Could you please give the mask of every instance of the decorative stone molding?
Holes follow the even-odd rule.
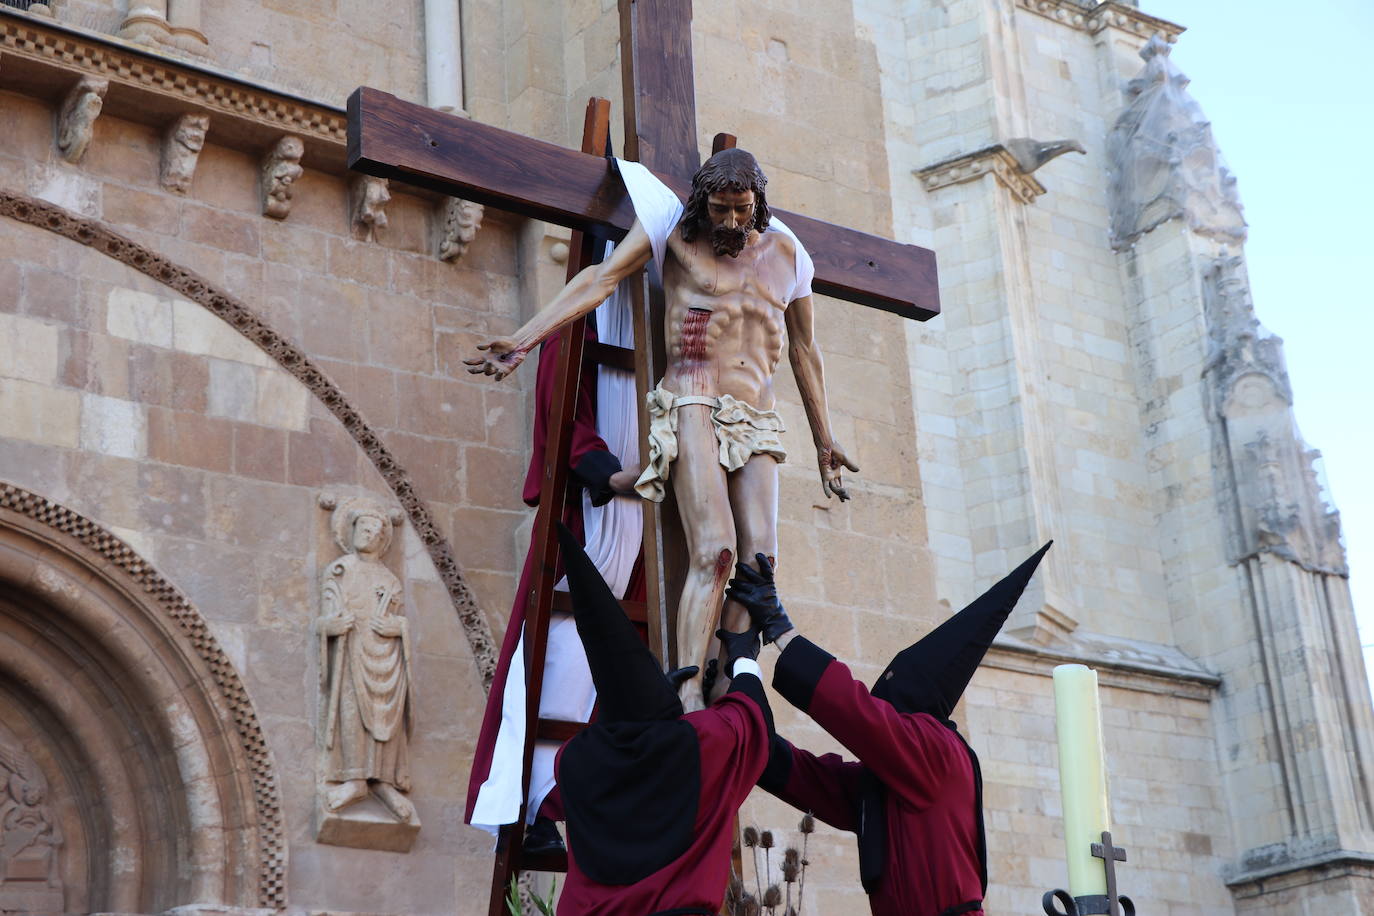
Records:
[[[1094,35],[1110,26],[1146,40],[1156,34],[1162,35],[1167,42],[1174,42],[1185,28],[1171,22],[1142,13],[1137,7],[1125,3],[1108,1],[1095,4],[1078,0],[1017,0],[1017,4],[1022,8],[1064,25]]]
[[[316,802],[317,840],[325,844],[408,853],[421,826],[415,807],[405,794],[412,788],[409,745],[415,725],[413,638],[405,613],[402,581],[382,562],[403,514],[367,497],[340,497],[324,492],[318,501],[321,508],[331,512],[329,527],[341,555],[327,563],[320,579],[320,613],[314,625],[319,647],[321,700],[317,729],[322,755],[322,778]]]
[[[1024,203],[1030,203],[1047,190],[1037,180],[1022,171],[1014,156],[1003,146],[999,144],[952,158],[915,171],[925,190],[931,191],[980,178],[989,173],[1017,199]]]
[[[996,637],[984,663],[988,667],[1050,677],[1055,666],[1063,664],[1085,664],[1098,669],[1102,685],[1210,701],[1223,681],[1220,677],[1204,669],[1175,647],[1148,643],[1108,636],[1075,633],[1068,639],[1049,646],[1034,643],[1004,632]]]
[[[232,129],[225,136],[242,138],[242,148],[262,148],[287,131],[321,147],[318,151],[312,145],[312,164],[338,174],[345,174],[346,115],[342,108],[315,103],[251,83],[233,74],[218,72],[199,63],[152,57],[131,49],[125,44],[47,20],[42,20],[0,7],[0,54],[24,59],[49,83],[69,78],[72,72],[115,80],[121,87],[118,108],[110,107],[108,113],[120,117],[122,112],[155,107],[177,110],[206,110]]]
[[[184,194],[190,190],[199,155],[204,145],[209,125],[209,116],[201,114],[183,114],[172,123],[164,134],[161,157],[160,182],[163,189]]]
[[[1204,305],[1210,353],[1202,371],[1210,421],[1226,433],[1215,437],[1218,465],[1229,472],[1223,475],[1222,499],[1228,510],[1223,514],[1232,521],[1230,559],[1234,564],[1267,552],[1312,572],[1348,576],[1348,568],[1341,539],[1340,515],[1324,498],[1315,467],[1321,456],[1298,436],[1291,415],[1293,397],[1280,338],[1264,330],[1255,315],[1241,257],[1224,253],[1207,268],[1203,277]]]
[[[1187,90],[1189,79],[1169,61],[1170,45],[1154,35],[1139,52],[1146,65],[1126,86],[1127,104],[1107,137],[1110,176],[1111,236],[1113,246],[1119,250],[1129,247],[1142,235],[1175,217],[1182,217],[1195,233],[1224,241],[1242,242],[1247,232],[1235,181],[1213,139],[1210,123]]]
[[[286,849],[282,803],[273,760],[257,714],[232,661],[225,654],[199,611],[170,583],[127,544],[83,515],[19,487],[0,481],[0,510],[8,510],[51,529],[53,539],[71,538],[96,555],[147,596],[183,634],[210,673],[214,686],[232,716],[232,726],[247,762],[255,811],[258,906],[279,910],[286,903]]]
[[[260,185],[263,215],[277,219],[286,219],[290,212],[294,182],[304,173],[300,161],[304,153],[304,144],[299,137],[288,135],[280,138],[262,162]]]
[[[355,234],[367,241],[376,241],[376,230],[387,227],[388,221],[384,208],[391,198],[387,179],[364,175],[359,175],[350,185],[351,215],[352,228]]]
[[[108,80],[98,77],[82,76],[66,95],[57,115],[56,132],[56,145],[63,160],[75,164],[81,160],[92,139],[94,124],[102,110],[104,97],[108,89]]]
[[[1046,192],[1046,188],[1032,176],[1033,172],[1054,158],[1068,152],[1085,153],[1081,144],[1073,140],[1043,142],[1027,138],[1017,138],[949,159],[915,171],[927,192],[980,178],[989,173],[1017,199],[1027,205]]]
[[[303,384],[329,410],[362,449],[397,498],[434,563],[454,605],[485,690],[489,689],[496,669],[497,649],[485,614],[464,578],[448,541],[438,529],[413,480],[340,389],[300,350],[240,301],[212,286],[195,272],[175,264],[95,220],[88,219],[41,200],[0,188],[0,215],[53,232],[90,247],[166,285],[225,321]]]
[[[462,257],[479,230],[484,216],[484,207],[480,204],[456,198],[445,198],[440,207],[439,221],[440,227],[437,254],[438,258],[445,261],[456,261]]]

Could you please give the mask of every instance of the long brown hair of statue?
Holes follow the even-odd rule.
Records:
[[[709,158],[693,176],[691,193],[679,228],[684,241],[693,242],[702,232],[709,233],[712,227],[707,205],[709,194],[722,191],[752,191],[755,196],[755,211],[751,228],[761,233],[767,229],[770,221],[770,214],[766,201],[765,190],[767,179],[752,154],[737,148],[721,150]]]

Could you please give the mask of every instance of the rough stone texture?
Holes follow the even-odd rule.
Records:
[[[1172,218],[1112,251],[1108,143],[1150,34],[1181,31],[1127,4],[1045,0],[696,0],[693,28],[700,148],[723,129],[757,154],[771,178],[770,197],[800,211],[937,249],[946,313],[923,326],[826,299],[817,308],[836,435],[861,467],[848,505],[822,499],[796,390],[785,368],[778,387],[792,461],[781,468],[779,575],[793,618],[864,677],[1051,535],[1059,542],[1003,641],[969,690],[960,718],[985,764],[993,913],[1024,913],[1064,878],[1048,670],[1055,661],[1084,659],[1100,670],[1118,842],[1132,850],[1121,880],[1146,911],[1271,913],[1370,912],[1370,723],[1333,520],[1309,483],[1307,446],[1278,434],[1292,418],[1276,345],[1253,331],[1238,254]],[[215,66],[292,90],[322,105],[228,84],[79,38],[43,39],[23,14],[0,11],[0,105],[8,120],[0,160],[0,476],[115,533],[198,611],[217,677],[235,677],[260,731],[248,753],[275,766],[279,840],[242,853],[254,883],[251,900],[203,885],[157,903],[119,898],[120,912],[159,912],[194,900],[207,915],[285,904],[318,913],[483,913],[491,839],[461,824],[465,780],[495,645],[511,602],[531,515],[517,497],[528,456],[530,371],[497,385],[471,379],[460,358],[477,338],[510,332],[562,283],[554,248],[567,234],[490,210],[459,260],[440,260],[446,204],[393,184],[382,231],[354,232],[338,105],[359,82],[423,98],[423,4],[224,2],[201,6]],[[315,842],[317,645],[309,638],[318,568],[335,553],[314,501],[320,487],[400,502],[409,517],[391,557],[415,635],[418,721],[411,796],[425,826],[406,855]],[[464,0],[465,107],[475,118],[575,147],[587,95],[621,99],[614,0]],[[852,839],[824,827],[810,838],[807,912],[863,912]],[[53,140],[57,107],[82,75],[111,81],[79,164],[65,162]],[[305,140],[287,221],[261,216],[260,162],[284,133]],[[165,139],[178,116],[209,113],[210,125],[191,180],[162,185]],[[1028,176],[1012,151],[1024,137],[1076,137],[1088,155],[1058,158]],[[212,777],[187,758],[187,798],[203,800],[263,768],[216,758]],[[112,33],[124,15],[106,2],[72,0],[54,7],[58,19]],[[794,837],[798,815],[759,795],[742,817]],[[839,749],[801,715],[780,707],[779,728],[815,751]],[[965,157],[984,170],[925,185],[914,173]],[[207,831],[185,874],[209,874],[223,859]],[[41,60],[62,75],[41,91],[18,77]],[[53,797],[78,798],[48,750]],[[182,732],[147,747],[173,759]],[[156,101],[157,119],[129,107],[135,94]],[[13,661],[0,663],[0,694],[13,679]]]

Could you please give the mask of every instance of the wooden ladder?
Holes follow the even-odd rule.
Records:
[[[545,445],[539,503],[530,543],[530,581],[525,596],[526,732],[522,756],[521,805],[517,821],[499,828],[493,869],[489,916],[506,916],[506,898],[512,877],[524,871],[566,872],[566,854],[526,854],[523,848],[528,792],[536,740],[566,741],[586,726],[581,723],[539,717],[551,611],[572,611],[568,593],[555,591],[558,551],[555,523],[562,520],[569,499],[578,497],[569,487],[569,460],[573,427],[584,360],[635,371],[641,413],[649,367],[630,349],[585,340],[588,316],[576,320],[561,331]],[[628,615],[641,629],[647,629],[650,648],[663,660],[667,633],[658,610],[662,605],[656,564],[649,564],[659,551],[647,550],[645,572],[651,600],[644,602],[622,602]],[[605,156],[609,145],[610,101],[593,97],[587,104],[581,148],[584,153]],[[569,247],[567,279],[602,259],[606,240],[574,231]],[[644,339],[642,298],[636,296],[634,328],[636,342]]]

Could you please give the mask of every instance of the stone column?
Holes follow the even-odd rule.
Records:
[[[427,105],[442,111],[465,114],[463,101],[462,47],[459,0],[424,0],[426,63]]]
[[[183,50],[193,52],[203,52],[208,49],[208,41],[202,30],[202,0],[167,0],[170,4],[170,16],[169,20],[172,43]]]
[[[168,0],[132,0],[127,14],[120,26],[118,33],[119,37],[145,44],[154,44],[166,40],[170,33],[170,29],[167,19]]]

